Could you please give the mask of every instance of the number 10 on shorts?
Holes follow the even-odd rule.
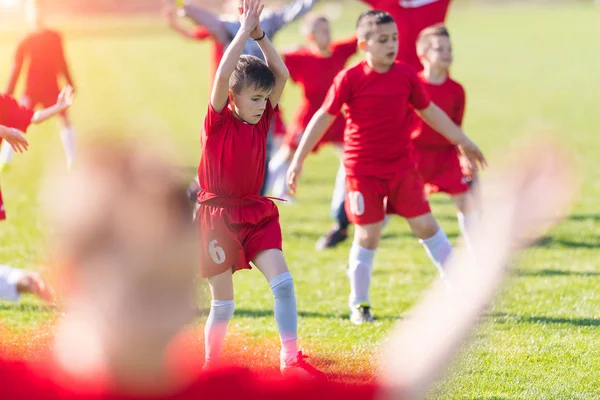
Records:
[[[357,191],[352,191],[347,194],[350,207],[350,212],[356,216],[360,216],[364,214],[365,208],[365,204],[363,194]]]

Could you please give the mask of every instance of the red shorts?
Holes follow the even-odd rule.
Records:
[[[406,218],[414,218],[431,212],[428,200],[425,195],[423,182],[415,168],[398,177],[386,179],[374,177],[346,176],[346,197],[345,208],[350,222],[359,225],[364,225],[378,222],[383,220],[386,214],[396,214]]]
[[[313,152],[317,152],[321,146],[328,143],[342,145],[344,140],[345,120],[342,116],[338,116],[321,139],[313,149]],[[298,148],[304,132],[302,131],[288,131],[285,136],[284,140],[284,144],[288,146],[290,149],[295,150]]]
[[[0,221],[6,219],[5,207],[4,205],[1,190],[0,192]]]
[[[468,181],[462,170],[459,159],[458,149],[454,146],[450,147],[430,148],[416,147],[415,145],[413,152],[418,168],[418,170],[425,183],[425,190],[427,195],[433,193],[442,192],[451,195],[455,195],[462,194],[468,191]]]
[[[261,198],[261,201],[242,206],[224,207],[207,204],[200,204],[197,214],[197,230],[199,235],[200,251],[200,276],[206,278],[220,274],[231,268],[234,272],[243,269],[252,269],[249,263],[261,250],[282,249],[282,237],[277,206],[270,200]]]

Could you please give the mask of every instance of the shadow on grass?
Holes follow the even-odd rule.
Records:
[[[589,220],[596,221],[600,221],[600,215],[590,214],[578,214],[576,215],[571,215],[567,218],[568,220],[577,221],[585,221]]]
[[[299,311],[297,316],[304,318],[321,318],[326,319],[349,320],[349,316],[348,313],[325,313],[306,311]],[[252,309],[235,309],[234,316],[240,317],[257,318],[273,317],[274,313],[274,310],[258,309],[254,310]],[[393,321],[400,320],[400,317],[388,316],[379,316],[375,315],[375,321]],[[197,317],[205,317],[209,314],[209,309],[197,309]]]
[[[549,236],[544,236],[537,241],[533,246],[539,248],[576,248],[593,249],[600,248],[600,237],[596,236],[592,237],[586,237],[587,241],[575,241],[556,238]]]
[[[8,303],[0,303],[0,311],[7,311],[30,312],[36,312],[53,313],[57,311],[57,308],[53,306],[36,304],[30,304]]]
[[[536,324],[551,324],[568,325],[582,327],[593,327],[600,326],[600,319],[590,318],[568,318],[560,317],[538,316],[527,316],[514,314],[498,313],[490,313],[486,317],[496,319],[501,319],[505,322],[525,323]]]
[[[577,271],[561,270],[545,269],[540,270],[517,270],[516,273],[517,276],[532,277],[539,277],[567,276],[584,277],[596,277],[600,276],[600,271]]]

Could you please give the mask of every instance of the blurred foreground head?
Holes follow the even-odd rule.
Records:
[[[115,380],[137,379],[136,374],[143,376],[147,369],[157,369],[165,348],[172,338],[194,315],[194,280],[197,269],[195,233],[192,221],[192,206],[186,195],[187,184],[181,171],[159,154],[148,149],[147,143],[108,142],[94,143],[83,151],[78,165],[73,171],[53,177],[47,181],[43,200],[47,213],[47,227],[52,231],[51,248],[54,261],[63,267],[67,283],[65,317],[58,329],[56,350],[59,361],[77,373],[102,368]]]

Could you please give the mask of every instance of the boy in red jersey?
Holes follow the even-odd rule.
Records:
[[[419,119],[412,135],[413,151],[419,172],[424,181],[427,195],[438,192],[443,192],[449,194],[455,203],[458,210],[457,215],[460,229],[465,241],[470,242],[467,229],[473,217],[472,205],[467,194],[469,189],[468,182],[470,174],[464,174],[461,165],[460,154],[457,146]],[[461,126],[465,109],[465,91],[461,85],[449,77],[448,71],[452,63],[452,47],[449,34],[444,25],[435,25],[422,31],[417,41],[417,51],[424,68],[419,74],[419,78],[427,90],[431,98],[457,125]]]
[[[355,239],[350,252],[348,274],[350,278],[351,290],[349,302],[352,323],[359,324],[373,320],[370,310],[369,291],[374,256],[380,240],[382,225],[386,212],[404,217],[443,277],[443,266],[453,249],[446,235],[430,212],[429,204],[424,194],[424,186],[412,159],[410,137],[413,109],[440,133],[459,146],[472,163],[484,165],[485,160],[480,150],[446,114],[432,102],[412,67],[396,61],[398,49],[398,32],[395,22],[389,13],[375,10],[362,13],[357,24],[357,34],[360,48],[365,52],[366,60],[338,74],[321,108],[314,116],[306,130],[288,173],[288,181],[291,190],[295,192],[296,182],[306,157],[343,107],[347,119],[344,147],[344,164],[346,172],[346,208],[350,221],[356,225]]]
[[[13,68],[6,92],[11,95],[13,94],[24,62],[28,60],[29,64],[24,95],[21,102],[25,107],[34,109],[40,106],[46,108],[52,106],[60,92],[58,80],[62,75],[69,86],[74,87],[73,82],[65,56],[61,35],[56,31],[46,28],[44,22],[43,11],[40,0],[32,0],[30,4],[29,15],[32,25],[32,32],[25,37],[19,44],[15,56]],[[60,132],[63,147],[66,157],[67,167],[70,168],[74,160],[76,151],[74,130],[65,111],[61,115],[62,126]],[[0,154],[0,169],[10,162],[12,151],[10,146],[4,145]]]
[[[357,51],[357,42],[355,37],[342,41],[331,43],[330,22],[324,15],[310,15],[305,19],[302,30],[307,40],[307,46],[295,51],[284,53],[283,57],[292,79],[302,88],[303,97],[286,134],[281,148],[269,163],[269,182],[267,186],[274,196],[284,198],[289,196],[286,181],[286,174],[294,152],[297,148],[303,133],[315,112],[319,109],[335,76],[344,68],[347,62]],[[345,119],[339,115],[322,139],[314,149],[316,151],[322,144],[331,143],[342,147]]]
[[[398,26],[399,49],[396,60],[409,64],[419,71],[423,68],[416,53],[415,43],[420,32],[427,27],[445,21],[451,0],[362,0],[375,9],[386,11],[392,15]],[[347,238],[347,229],[349,225],[348,217],[344,210],[343,193],[338,189],[339,195],[333,196],[332,209],[336,222],[332,228],[327,234],[320,238],[317,244],[317,249],[331,248],[336,246]],[[343,178],[343,165],[338,174],[338,178]],[[337,182],[341,179],[336,179],[336,188],[340,188]]]
[[[423,68],[420,58],[417,54],[415,46],[419,33],[424,29],[435,24],[444,23],[450,6],[451,0],[361,0],[375,9],[385,11],[391,14],[395,21],[398,27],[398,32],[399,50],[397,56],[397,60],[404,62],[420,70]]]
[[[59,95],[55,105],[45,109],[37,111],[19,104],[11,95],[0,95],[0,127],[2,132],[0,135],[0,144],[7,146],[12,150],[19,152],[23,151],[27,149],[27,142],[21,134],[27,131],[29,125],[41,123],[54,116],[63,112],[72,105],[73,99],[73,93],[72,88],[66,87]],[[2,198],[0,191],[0,221],[6,219],[6,213]],[[6,139],[6,143],[3,143],[3,139]]]
[[[280,368],[284,375],[300,373],[319,376],[323,374],[307,363],[297,348],[297,311],[293,281],[282,253],[282,238],[277,207],[272,201],[259,195],[264,178],[267,136],[270,123],[289,75],[287,68],[260,25],[259,18],[264,6],[257,0],[244,0],[240,10],[241,27],[225,53],[216,75],[202,134],[202,151],[198,174],[201,189],[198,195],[197,221],[200,240],[200,275],[208,279],[213,299],[205,330],[206,357],[205,368],[211,368],[218,363],[228,324],[234,313],[233,272],[243,269],[250,269],[250,261],[261,271],[269,283],[275,299],[275,316],[281,339]],[[255,56],[241,56],[247,39],[254,39],[264,54],[266,64]]]

